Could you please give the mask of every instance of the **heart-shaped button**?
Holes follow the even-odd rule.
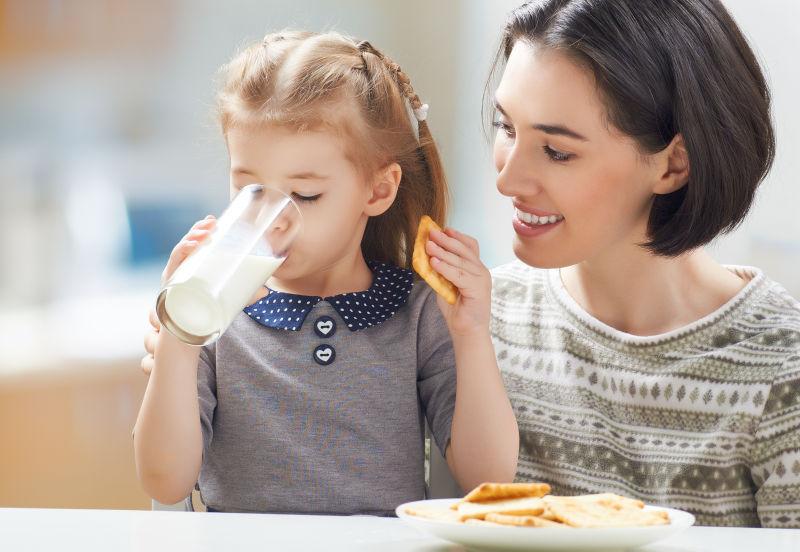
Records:
[[[330,365],[335,359],[336,355],[335,350],[331,347],[327,345],[321,345],[315,348],[313,356],[315,361],[319,364],[325,366]]]
[[[314,328],[315,332],[319,337],[324,338],[329,338],[335,333],[336,329],[336,324],[333,318],[326,316],[321,316],[315,323]]]

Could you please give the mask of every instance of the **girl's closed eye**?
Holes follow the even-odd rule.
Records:
[[[311,195],[309,196],[299,194],[293,191],[292,196],[295,200],[306,203],[311,203],[316,201],[320,198],[322,194]]]

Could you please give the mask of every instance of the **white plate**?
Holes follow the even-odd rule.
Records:
[[[439,499],[413,502],[401,505],[396,510],[398,517],[409,524],[442,539],[473,548],[484,548],[513,550],[617,550],[637,547],[669,537],[693,525],[695,519],[692,514],[679,510],[649,506],[645,506],[645,510],[662,510],[668,512],[671,523],[668,525],[626,528],[593,528],[579,529],[543,528],[491,527],[420,518],[404,513],[407,506],[437,506],[447,508],[459,499]]]

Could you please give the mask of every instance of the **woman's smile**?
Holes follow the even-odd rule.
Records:
[[[561,214],[523,206],[515,203],[515,211],[512,223],[515,230],[518,234],[524,237],[536,237],[548,232],[561,224],[564,220],[564,216]]]

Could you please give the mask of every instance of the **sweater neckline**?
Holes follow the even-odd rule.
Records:
[[[580,306],[567,291],[561,278],[559,269],[548,269],[546,276],[546,290],[573,320],[588,331],[601,337],[607,342],[613,342],[640,347],[658,346],[667,343],[673,344],[685,337],[703,331],[732,316],[747,303],[749,299],[763,287],[766,280],[764,273],[759,268],[748,266],[727,265],[724,267],[741,278],[750,280],[741,290],[725,303],[712,312],[684,326],[659,334],[643,336],[628,333],[617,329],[597,319]]]

